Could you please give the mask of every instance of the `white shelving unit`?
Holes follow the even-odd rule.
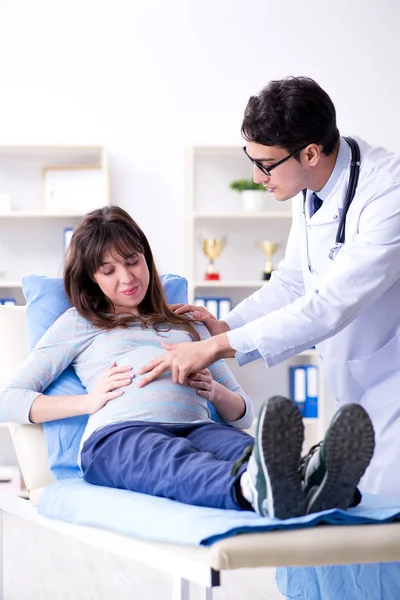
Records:
[[[199,220],[203,219],[207,220],[211,218],[215,220],[219,219],[224,220],[254,220],[252,221],[263,219],[269,220],[276,219],[287,219],[291,220],[292,216],[291,211],[267,211],[269,212],[255,213],[247,213],[243,212],[233,213],[220,212],[222,213],[214,212],[202,212],[194,213],[192,217],[196,220]]]
[[[19,280],[11,281],[13,280],[0,280],[0,289],[5,289],[9,288],[11,289],[20,288],[21,286],[21,281]]]
[[[237,281],[233,280],[213,281],[199,280],[193,282],[193,286],[195,289],[200,288],[215,288],[219,289],[230,288],[252,288],[257,289],[262,286],[263,282],[257,281],[253,281],[239,280]]]
[[[109,203],[109,172],[104,147],[96,145],[78,146],[0,146],[0,299],[15,299],[18,305],[23,305],[25,301],[22,293],[21,278],[26,275],[36,273],[53,277],[61,276],[64,256],[64,228],[75,228],[79,220],[87,210],[83,206],[76,208],[71,198],[71,209],[47,210],[44,195],[45,170],[61,169],[66,171],[88,169],[101,173],[101,199],[96,205],[96,197],[91,208]],[[0,466],[17,465],[17,460],[11,442],[7,424],[0,424]],[[0,364],[0,386],[8,374],[2,373]],[[4,194],[10,199],[10,206],[5,206]],[[26,491],[20,490],[19,495],[26,496]]]
[[[71,209],[47,210],[45,201],[44,188],[46,170],[60,169],[67,173],[73,170],[94,169],[100,172],[104,180],[102,199],[98,205],[109,203],[109,174],[105,151],[102,146],[0,146],[0,299],[15,299],[18,304],[24,304],[21,286],[21,277],[34,272],[50,276],[61,276],[64,253],[64,228],[74,228],[86,210],[75,207],[71,197]],[[5,208],[1,201],[5,194],[10,198],[10,206]]]
[[[0,212],[0,220],[7,219],[29,219],[33,218],[48,219],[53,219],[76,218],[80,218],[84,213],[76,211],[67,212],[63,211],[57,212],[42,209],[40,210],[16,210],[5,212]]]
[[[261,241],[268,239],[278,243],[278,247],[273,259],[275,268],[283,257],[292,219],[290,202],[280,203],[271,196],[268,201],[267,211],[260,213],[246,212],[241,204],[240,194],[230,189],[229,184],[233,180],[252,177],[252,167],[239,146],[195,146],[188,149],[186,167],[186,274],[189,284],[189,300],[193,301],[196,296],[207,298],[230,297],[233,306],[267,283],[261,279],[265,261],[264,255],[257,245]],[[256,361],[240,369],[232,358],[227,361],[239,382],[254,400],[256,410],[264,399],[275,394],[289,395],[289,365],[318,364],[316,350],[311,349],[271,369],[266,369],[262,361]],[[221,254],[214,262],[221,279],[217,281],[207,281],[204,277],[208,261],[202,250],[202,238],[227,238]],[[325,428],[323,384],[319,377],[319,419],[304,419],[306,430],[306,448],[319,441]]]

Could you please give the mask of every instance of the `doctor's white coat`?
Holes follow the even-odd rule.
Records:
[[[381,148],[372,148],[356,137],[361,149],[361,168],[357,192],[348,213],[345,232],[346,241],[334,260],[329,259],[330,249],[334,246],[338,223],[348,185],[350,154],[346,142],[347,164],[319,211],[310,218],[308,198],[304,205],[301,194],[293,200],[293,222],[284,259],[268,284],[238,305],[227,319],[232,328],[242,324],[243,344],[235,344],[239,364],[247,363],[246,354],[257,349],[269,367],[315,345],[323,363],[324,374],[336,398],[336,404],[355,402],[364,406],[373,421],[376,438],[375,454],[360,487],[366,492],[400,495],[400,158]],[[232,331],[236,343],[240,330]]]

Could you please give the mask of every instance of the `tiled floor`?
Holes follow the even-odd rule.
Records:
[[[6,515],[4,520],[5,536],[5,562],[4,566],[5,588],[5,600],[165,600],[169,600],[171,587],[170,577],[155,570],[111,555],[55,533]],[[273,569],[248,569],[222,573],[222,587],[214,589],[212,600],[284,600],[275,587]],[[193,600],[200,600],[200,590],[193,585],[192,592]]]

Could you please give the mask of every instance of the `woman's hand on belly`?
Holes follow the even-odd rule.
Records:
[[[114,361],[111,366],[99,380],[94,389],[88,393],[86,401],[87,405],[87,414],[91,415],[95,413],[105,406],[109,401],[119,397],[125,393],[121,388],[130,385],[134,376],[131,366],[118,366]]]
[[[243,417],[246,412],[246,404],[241,395],[228,389],[213,379],[211,373],[207,368],[196,373],[190,375],[188,379],[188,385],[196,389],[197,394],[205,398],[214,405],[219,415],[226,421],[234,421]]]
[[[212,402],[216,394],[216,382],[212,379],[211,373],[209,369],[205,369],[203,370],[189,375],[188,380],[188,385],[195,388],[197,390],[197,394],[205,398],[209,401]]]

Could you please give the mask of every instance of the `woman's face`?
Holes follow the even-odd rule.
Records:
[[[145,297],[148,288],[150,276],[147,264],[143,254],[134,254],[128,258],[124,258],[113,252],[109,252],[104,256],[102,264],[93,276],[93,278],[104,294],[114,305],[116,314],[129,313],[139,315],[138,307]]]

